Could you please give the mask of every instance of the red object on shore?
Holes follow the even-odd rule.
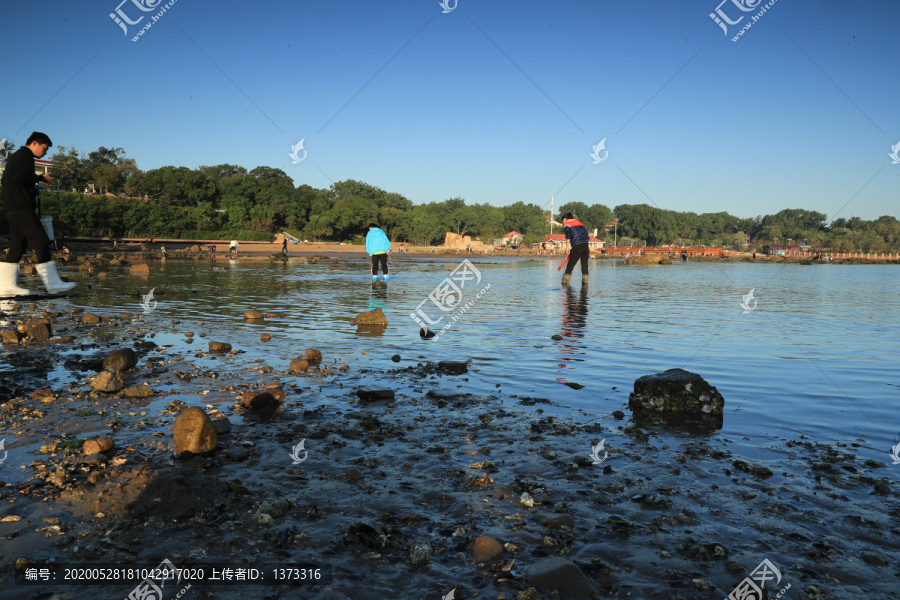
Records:
[[[561,270],[562,268],[566,263],[569,257],[569,255],[566,256],[566,257],[559,266],[557,270]]]

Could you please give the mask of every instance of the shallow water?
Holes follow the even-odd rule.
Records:
[[[617,261],[593,261],[590,287],[582,291],[578,272],[569,291],[559,286],[558,260],[470,258],[481,279],[464,282],[462,305],[474,299],[478,290],[491,286],[444,334],[424,341],[410,315],[464,258],[393,258],[390,286],[373,289],[363,259],[340,258],[347,270],[331,270],[334,261],[276,266],[266,263],[220,260],[215,263],[172,260],[152,263],[150,276],[117,275],[113,277],[82,279],[82,294],[66,303],[98,313],[142,312],[138,299],[127,292],[155,289],[156,309],[144,317],[157,342],[185,348],[183,331],[206,331],[209,339],[227,341],[243,352],[242,366],[259,359],[278,370],[287,369],[288,357],[311,347],[322,348],[328,357],[375,370],[372,383],[381,382],[377,371],[426,360],[470,360],[469,381],[458,390],[550,399],[555,412],[587,411],[601,416],[626,407],[636,378],[676,367],[699,373],[725,396],[724,437],[746,436],[754,444],[802,433],[824,440],[861,443],[860,454],[883,461],[900,428],[900,375],[895,363],[900,352],[897,267],[886,265],[820,265],[681,262],[663,267],[626,266]],[[348,323],[358,312],[381,307],[391,323],[382,335],[360,334]],[[278,314],[261,324],[243,323],[242,313],[249,308]],[[456,311],[444,313],[428,301],[422,309],[431,320],[446,315],[433,329],[438,332]],[[739,304],[752,287],[757,305],[746,314]],[[51,379],[66,382],[66,370],[52,370]],[[404,359],[398,366],[389,359],[396,353]],[[272,342],[259,341],[263,332],[272,334]],[[564,382],[583,384],[583,389],[573,390]],[[205,348],[207,340],[196,338],[195,347]]]

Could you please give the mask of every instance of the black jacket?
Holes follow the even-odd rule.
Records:
[[[23,146],[10,156],[0,182],[2,186],[2,202],[4,210],[8,212],[15,211],[36,211],[36,200],[35,185],[43,180],[42,176],[35,174],[34,155],[30,149]]]

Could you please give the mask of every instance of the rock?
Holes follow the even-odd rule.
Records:
[[[124,396],[136,398],[152,396],[153,392],[149,385],[145,382],[141,382],[140,384],[126,388],[123,392]]]
[[[309,368],[309,362],[306,360],[295,360],[290,363],[289,370],[290,372],[301,373],[307,372]]]
[[[881,480],[876,480],[874,483],[874,488],[876,493],[883,496],[888,496],[892,491],[887,481],[883,479]]]
[[[213,451],[217,444],[217,432],[216,428],[206,413],[200,407],[192,406],[184,410],[176,419],[174,426],[174,438],[177,455],[185,458],[195,454],[202,455]]]
[[[44,341],[49,340],[52,336],[50,321],[45,318],[26,322],[23,326],[23,332],[30,341]]]
[[[358,325],[383,325],[385,326],[389,323],[381,308],[377,308],[371,311],[362,312],[357,315],[356,320]]]
[[[569,600],[590,600],[593,590],[590,582],[577,565],[566,559],[558,557],[552,557],[540,561],[527,568],[525,575],[529,582],[537,588],[548,592],[557,591],[560,597]]]
[[[231,344],[227,343],[211,341],[209,343],[209,351],[213,353],[224,353],[231,352],[232,348]]]
[[[392,356],[391,360],[396,363],[400,362],[401,360],[401,359],[400,355],[396,354]]]
[[[246,460],[248,457],[248,452],[244,448],[240,446],[236,446],[228,449],[224,454],[227,459],[236,462],[240,462]]]
[[[223,435],[231,432],[232,428],[232,425],[230,421],[227,417],[219,417],[221,418],[214,419],[213,423],[216,428],[218,434]]]
[[[194,336],[194,332],[187,332],[183,334],[188,338],[192,338]]]
[[[360,471],[356,468],[351,468],[346,472],[345,477],[346,481],[350,482],[354,482],[363,479],[363,476]]]
[[[563,336],[559,334],[555,334],[550,338],[556,341],[558,341],[563,340]]]
[[[452,375],[458,375],[466,373],[468,370],[468,366],[466,362],[458,362],[442,361],[438,363],[437,370],[438,372]]]
[[[354,326],[356,326],[358,323],[356,319],[352,319],[349,321],[349,325]]]
[[[612,413],[612,416],[617,420],[623,420],[625,416],[624,412],[620,410],[617,410]]]
[[[261,334],[260,338],[262,342],[267,342],[271,340],[271,335],[266,333],[262,334]]]
[[[643,376],[635,381],[634,391],[629,397],[629,409],[636,413],[642,412],[653,413],[676,413],[690,415],[722,415],[724,410],[724,399],[715,387],[711,386],[699,375],[680,369],[671,369],[661,373]]]
[[[264,316],[262,312],[254,310],[246,310],[243,315],[244,319],[263,320]]]
[[[18,345],[25,336],[15,329],[11,329],[2,331],[2,342],[6,345]]]
[[[36,390],[32,392],[31,397],[34,401],[42,398],[54,398],[54,394],[52,390],[48,389],[43,389],[41,390]]]
[[[130,267],[130,274],[149,274],[149,265],[145,263],[138,263],[140,264],[135,264]]]
[[[100,317],[92,313],[85,313],[82,317],[82,322],[86,324],[98,324],[102,321]]]
[[[419,333],[420,337],[424,339],[430,339],[435,337],[436,333],[430,330],[426,327],[421,327]]]
[[[385,400],[394,400],[395,394],[393,390],[385,389],[362,389],[362,388],[355,391],[359,399],[364,402],[371,402]]]
[[[538,591],[532,587],[528,587],[525,591],[521,592],[517,597],[516,595],[516,600],[542,600],[540,595]]]
[[[113,439],[109,438],[97,438],[99,439],[89,440],[85,442],[82,448],[83,454],[87,455],[100,454],[113,450],[115,445]]]
[[[624,264],[631,265],[671,265],[672,263],[670,259],[664,255],[654,254],[648,254],[650,255],[634,256],[625,259]]]
[[[543,526],[553,529],[558,529],[567,528],[572,529],[574,526],[574,518],[568,514],[563,514],[546,519],[543,523]]]
[[[479,536],[473,541],[470,552],[475,563],[484,563],[503,555],[504,550],[500,543],[492,537],[486,536]]]
[[[271,389],[262,391],[248,392],[242,394],[241,402],[249,408],[255,410],[278,405],[287,396],[283,389]]]
[[[277,318],[277,314],[272,312],[269,312],[265,313],[265,318]]]
[[[120,390],[125,387],[124,382],[119,371],[114,369],[106,369],[92,378],[90,384],[92,389],[96,391],[107,392],[115,392]]]
[[[322,355],[321,351],[314,349],[307,349],[305,353],[304,359],[308,361],[318,361],[322,359]]]
[[[429,562],[432,554],[432,547],[429,541],[422,539],[416,539],[409,549],[408,564],[414,567],[423,566]]]
[[[106,356],[103,362],[103,369],[115,369],[121,371],[126,371],[132,369],[137,363],[137,357],[134,351],[129,348],[123,348],[115,351]]]

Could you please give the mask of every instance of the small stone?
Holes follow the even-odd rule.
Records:
[[[194,336],[194,332],[186,332],[184,335],[188,338],[192,338]]]
[[[248,392],[243,392],[241,402],[247,407],[255,410],[279,404],[287,396],[283,389],[271,389],[262,391]]]
[[[182,411],[177,418],[174,425],[174,438],[176,449],[176,454],[182,457],[186,457],[195,454],[206,454],[213,451],[217,444],[217,431],[209,417],[202,409],[196,406],[192,406]]]
[[[625,415],[623,411],[619,410],[617,410],[612,413],[612,415],[615,419],[620,420],[624,419]]]
[[[479,536],[474,540],[470,551],[473,561],[477,563],[482,563],[487,562],[495,558],[503,555],[504,550],[501,544],[493,538],[488,536]]]
[[[153,395],[153,392],[149,385],[145,382],[140,383],[140,384],[126,388],[123,392],[124,395],[128,397],[147,397]]]
[[[209,351],[215,353],[224,353],[232,351],[232,345],[229,343],[210,341],[209,344]]]
[[[891,489],[886,480],[876,480],[874,486],[875,491],[880,495],[886,496],[891,494]]]
[[[2,331],[2,342],[6,345],[18,345],[24,337],[18,330],[14,329],[10,329]]]
[[[119,371],[114,369],[107,369],[94,376],[91,380],[91,386],[93,390],[104,392],[115,392],[120,390],[125,387],[124,382]]]
[[[83,454],[87,455],[100,454],[113,450],[115,445],[113,439],[109,438],[97,438],[99,439],[89,440],[85,442],[82,448]]]
[[[355,468],[351,468],[346,472],[345,477],[346,481],[350,482],[354,482],[362,479],[363,477],[359,469]]]
[[[259,320],[265,319],[262,312],[254,310],[246,310],[243,315],[244,319]]]
[[[395,396],[395,392],[393,390],[385,389],[358,389],[356,393],[359,399],[364,402],[369,401],[393,400]]]
[[[232,429],[232,425],[230,421],[227,417],[219,417],[221,418],[214,419],[213,423],[219,435],[230,433]]]
[[[568,514],[562,514],[548,519],[543,522],[543,526],[553,529],[558,529],[567,528],[572,529],[574,526],[574,518]]]
[[[304,359],[308,361],[317,361],[322,359],[322,352],[318,350],[314,349],[307,349],[305,353]]]
[[[50,321],[47,319],[40,319],[38,320],[26,322],[23,327],[23,333],[32,341],[48,341],[52,336]]]
[[[265,312],[265,318],[277,318],[277,317],[276,313],[271,312],[267,312],[266,314]]]
[[[260,337],[261,341],[266,342],[270,341],[271,339],[271,335],[266,333],[262,333]]]
[[[468,370],[468,366],[466,362],[460,362],[442,361],[438,363],[437,370],[438,372],[452,375],[458,375],[466,373]]]
[[[421,539],[417,539],[412,545],[409,550],[409,554],[407,562],[412,566],[415,567],[423,566],[429,562],[432,554],[432,547],[429,541]]]
[[[555,334],[550,338],[556,341],[559,341],[564,339],[562,335],[558,334]]]
[[[102,321],[100,317],[92,313],[85,313],[82,317],[82,322],[86,324],[98,324]]]
[[[243,447],[239,446],[234,447],[230,448],[224,453],[227,459],[236,462],[241,462],[247,459],[249,455],[247,451]]]
[[[401,360],[401,358],[399,354],[396,354],[392,356],[391,360],[396,363],[400,362]]]
[[[290,372],[301,373],[307,372],[309,368],[309,362],[306,360],[295,360],[290,363],[289,370]]]
[[[560,598],[570,600],[589,600],[593,594],[593,589],[590,582],[578,566],[566,559],[559,557],[552,557],[540,561],[527,568],[525,574],[529,582],[537,588],[550,592],[557,591]]]
[[[135,264],[130,267],[130,274],[149,274],[149,265],[145,263],[138,263],[140,264]]]

